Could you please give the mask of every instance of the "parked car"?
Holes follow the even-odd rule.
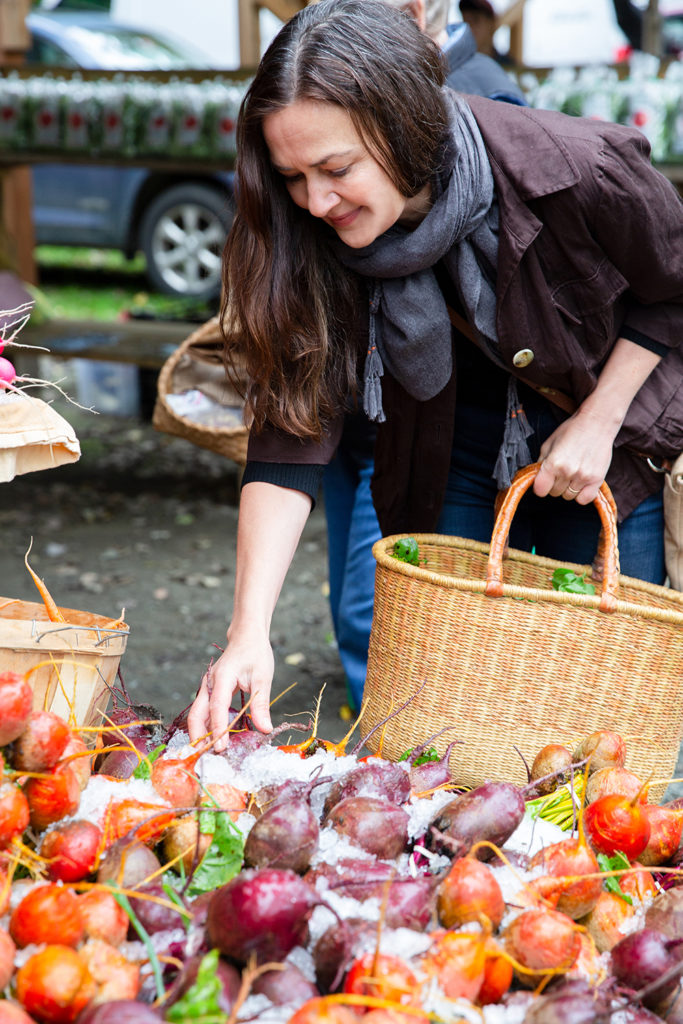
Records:
[[[153,288],[168,294],[205,301],[214,299],[220,291],[220,260],[225,238],[232,220],[233,172],[176,171],[119,165],[62,163],[36,165],[33,169],[33,212],[36,243],[119,249],[130,259],[140,250],[144,253],[149,281]],[[93,12],[31,12],[26,19],[33,40],[26,63],[39,66],[118,70],[210,68],[206,58],[182,42],[114,21],[106,14]]]

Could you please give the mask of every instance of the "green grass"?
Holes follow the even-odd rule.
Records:
[[[47,317],[65,319],[93,319],[111,322],[131,314],[177,319],[200,320],[208,319],[217,311],[214,307],[191,300],[185,300],[152,291],[145,276],[145,262],[142,254],[128,261],[120,251],[54,246],[37,246],[35,252],[39,280],[37,304]]]

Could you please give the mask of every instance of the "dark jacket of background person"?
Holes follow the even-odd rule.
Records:
[[[477,49],[475,39],[466,23],[457,23],[447,26],[448,40],[443,48],[448,64],[447,86],[457,91],[524,104],[526,103],[522,90],[496,60],[481,53]]]
[[[540,386],[558,388],[579,403],[593,391],[599,373],[618,337],[623,336],[665,356],[635,396],[616,440],[614,456],[607,477],[622,520],[643,500],[661,487],[661,479],[638,453],[671,458],[683,450],[683,358],[678,347],[683,297],[683,204],[671,183],[650,165],[648,144],[641,132],[612,124],[504,104],[473,96],[468,99],[483,136],[492,167],[500,209],[497,327],[502,359],[512,373],[515,353],[529,348],[534,356],[522,376]],[[413,400],[385,371],[382,386],[387,422],[378,428],[373,496],[383,534],[433,530],[441,508],[451,452],[456,372],[441,393],[427,403]],[[266,430],[250,438],[248,458],[257,462],[298,464],[302,469],[329,461],[339,440],[343,418],[342,412],[321,445]],[[359,325],[359,359],[367,345],[363,325]]]

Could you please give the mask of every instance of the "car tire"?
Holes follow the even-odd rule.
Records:
[[[203,301],[213,300],[220,294],[221,278],[221,257],[226,237],[232,221],[232,210],[229,196],[212,187],[198,183],[175,185],[158,194],[145,210],[140,225],[140,247],[145,255],[147,275],[152,286],[163,293]]]

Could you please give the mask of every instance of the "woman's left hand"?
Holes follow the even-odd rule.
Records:
[[[588,504],[594,500],[605,477],[611,461],[614,436],[602,423],[598,425],[589,414],[579,409],[574,415],[560,425],[544,442],[540,451],[540,468],[534,483],[534,492],[539,496],[561,496],[566,500],[574,500],[581,504]]]

